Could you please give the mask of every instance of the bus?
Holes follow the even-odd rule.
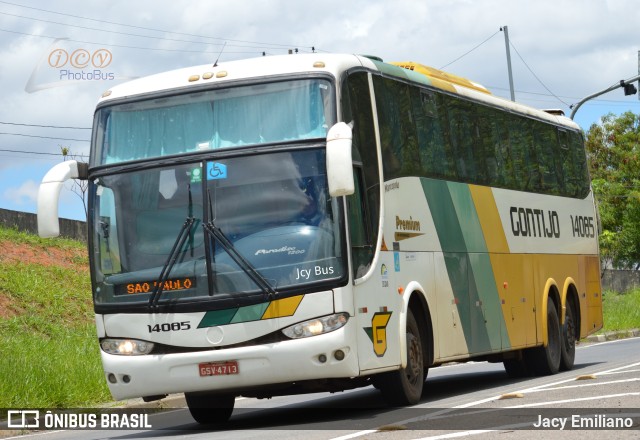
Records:
[[[315,53],[265,57],[188,68],[162,73],[114,86],[102,95],[95,110],[89,163],[67,161],[53,167],[43,178],[38,197],[38,223],[41,236],[58,236],[57,204],[61,188],[67,179],[88,179],[88,246],[96,326],[105,378],[114,399],[141,397],[148,402],[183,392],[192,417],[199,423],[222,423],[230,419],[237,396],[264,398],[309,392],[345,390],[374,385],[391,405],[413,405],[420,401],[428,370],[447,362],[484,361],[503,363],[508,376],[548,375],[573,368],[576,341],[602,328],[602,304],[597,237],[598,221],[589,179],[582,132],[571,119],[498,98],[478,83],[413,62],[386,63],[372,56]]]

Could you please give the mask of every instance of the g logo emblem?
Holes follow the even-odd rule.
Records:
[[[386,353],[387,347],[387,335],[386,328],[393,312],[380,312],[374,314],[372,318],[372,327],[363,328],[373,343],[373,349],[376,356],[381,357]]]

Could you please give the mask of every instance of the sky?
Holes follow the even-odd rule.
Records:
[[[343,0],[208,0],[178,1],[156,0],[111,0],[107,2],[13,0],[0,3],[0,208],[36,213],[37,190],[44,174],[63,159],[62,147],[79,160],[88,160],[93,112],[99,96],[114,85],[127,80],[181,67],[248,58],[284,54],[290,49],[306,52],[372,54],[389,61],[413,61],[463,76],[484,85],[495,95],[510,98],[506,43],[503,28],[507,27],[516,102],[539,108],[563,109],[568,116],[572,103],[639,74],[640,12],[636,0]],[[621,88],[584,103],[573,119],[586,130],[608,113],[640,112],[639,96],[625,96]],[[71,181],[61,194],[59,214],[63,218],[84,219],[83,203]]]

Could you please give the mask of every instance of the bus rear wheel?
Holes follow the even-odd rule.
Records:
[[[410,309],[407,315],[406,339],[407,351],[407,363],[406,367],[395,371],[379,374],[375,379],[375,385],[381,392],[385,400],[390,404],[400,406],[417,404],[420,400],[426,375],[424,361],[424,349],[420,329]]]
[[[531,349],[527,351],[527,360],[537,375],[551,375],[557,373],[560,367],[562,347],[562,332],[556,307],[553,300],[549,298],[547,304],[547,333],[548,343],[546,347],[543,346]]]
[[[190,412],[195,421],[201,424],[211,425],[224,423],[228,421],[233,411],[235,402],[235,395],[208,394],[202,393],[185,393],[185,398]]]
[[[573,368],[575,357],[576,335],[576,313],[574,307],[574,303],[571,301],[567,301],[565,323],[562,327],[562,337],[561,354],[560,369],[564,371],[570,370]]]

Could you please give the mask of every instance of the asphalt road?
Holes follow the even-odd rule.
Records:
[[[279,397],[266,400],[238,399],[230,422],[222,428],[204,430],[192,420],[181,399],[173,399],[172,404],[179,407],[148,416],[150,430],[60,430],[21,435],[21,439],[55,440],[106,439],[124,440],[133,439],[237,439],[282,440],[303,438],[307,440],[390,439],[440,439],[472,436],[476,439],[499,438],[529,439],[548,435],[557,438],[601,439],[604,434],[608,438],[640,438],[640,337],[615,341],[580,345],[577,349],[574,370],[551,376],[516,380],[508,378],[501,364],[478,363],[458,364],[431,369],[420,404],[409,408],[388,408],[376,389],[368,388],[342,393]],[[607,428],[609,424],[625,427],[631,424],[631,429],[592,430],[585,427]]]

